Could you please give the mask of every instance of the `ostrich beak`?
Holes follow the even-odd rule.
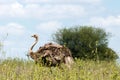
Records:
[[[34,37],[34,35],[30,36],[33,37]]]
[[[28,54],[25,55],[29,58],[30,55]]]

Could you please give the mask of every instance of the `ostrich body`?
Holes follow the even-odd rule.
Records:
[[[36,35],[31,36],[36,39],[35,40],[35,41],[31,47],[30,47],[28,55],[36,62],[34,63],[39,63],[39,59],[41,58],[45,64],[49,65],[50,64],[52,65],[50,66],[55,65],[59,65],[61,63],[65,63],[69,68],[71,64],[73,64],[74,61],[73,60],[70,50],[66,47],[62,46],[58,44],[48,43],[46,44],[42,47],[41,47],[35,52],[32,51],[33,47],[37,44],[38,40],[38,36]]]

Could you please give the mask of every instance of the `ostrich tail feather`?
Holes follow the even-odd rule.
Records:
[[[65,58],[65,64],[70,68],[73,64],[74,62],[72,57],[68,56],[66,57]]]

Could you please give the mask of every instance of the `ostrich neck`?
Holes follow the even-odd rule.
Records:
[[[36,38],[35,42],[33,44],[30,49],[32,52],[33,47],[37,44],[38,40],[38,38]]]

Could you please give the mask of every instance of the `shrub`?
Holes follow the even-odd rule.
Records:
[[[72,52],[73,53],[73,57],[75,57],[83,59],[90,59],[99,60],[97,59],[102,60],[113,60],[118,58],[118,57],[115,51],[114,51],[110,48],[108,46],[108,38],[110,37],[110,33],[105,32],[105,30],[101,28],[97,28],[89,26],[76,26],[72,28],[67,28],[59,29],[55,34],[54,32],[53,39],[54,41],[62,45],[64,45],[68,47]]]

